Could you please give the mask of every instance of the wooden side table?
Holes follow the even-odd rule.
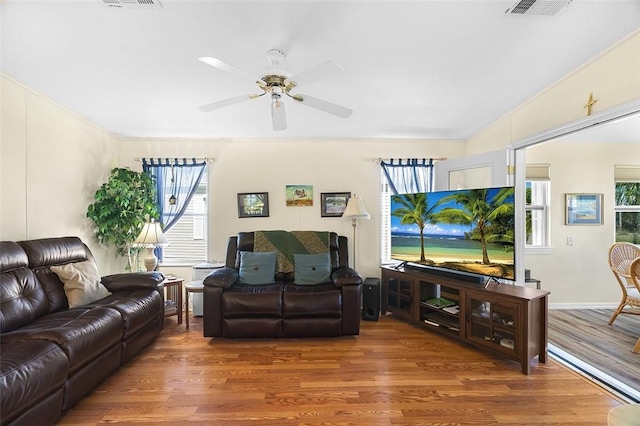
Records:
[[[181,278],[173,276],[167,276],[163,282],[165,290],[165,318],[177,315],[178,319],[177,320],[178,324],[182,324],[183,304],[182,296],[183,294],[183,289],[182,289],[184,280]]]
[[[189,329],[189,293],[203,293],[204,286],[202,281],[193,281],[185,284],[186,297],[185,320],[186,325],[186,329]]]

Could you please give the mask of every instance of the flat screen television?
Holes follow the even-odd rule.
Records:
[[[438,271],[460,272],[464,275],[479,277],[491,277],[515,280],[515,266],[514,243],[515,228],[514,219],[514,187],[495,187],[493,188],[471,189],[392,195],[390,200],[391,258],[405,263],[409,266],[427,268]]]

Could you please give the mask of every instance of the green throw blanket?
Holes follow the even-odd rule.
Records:
[[[288,231],[277,230],[273,231],[255,231],[254,236],[254,252],[268,252],[277,251],[276,272],[294,272],[293,258],[293,254],[310,254],[325,253],[329,251],[329,232],[301,231]]]

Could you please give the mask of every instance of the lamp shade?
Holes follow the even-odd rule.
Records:
[[[349,198],[347,205],[343,213],[342,217],[352,219],[370,219],[371,216],[368,211],[362,199],[354,194],[354,196]]]
[[[160,225],[160,223],[156,222],[152,218],[151,222],[145,223],[142,230],[138,236],[134,241],[134,245],[140,247],[154,247],[167,245],[169,243],[164,234]]]

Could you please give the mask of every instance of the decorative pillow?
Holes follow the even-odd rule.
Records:
[[[64,284],[64,290],[68,300],[69,308],[85,305],[104,298],[111,294],[107,289],[100,281],[100,277],[98,271],[94,262],[87,260],[87,261],[71,263],[59,266],[51,266],[50,270],[55,273]]]
[[[330,281],[331,267],[329,252],[326,253],[312,254],[294,254],[294,283],[301,285],[310,285],[324,283]]]
[[[275,277],[276,261],[277,252],[257,252],[241,251],[240,257],[239,282],[243,284],[255,285],[262,284],[270,284],[275,282],[274,277]]]

